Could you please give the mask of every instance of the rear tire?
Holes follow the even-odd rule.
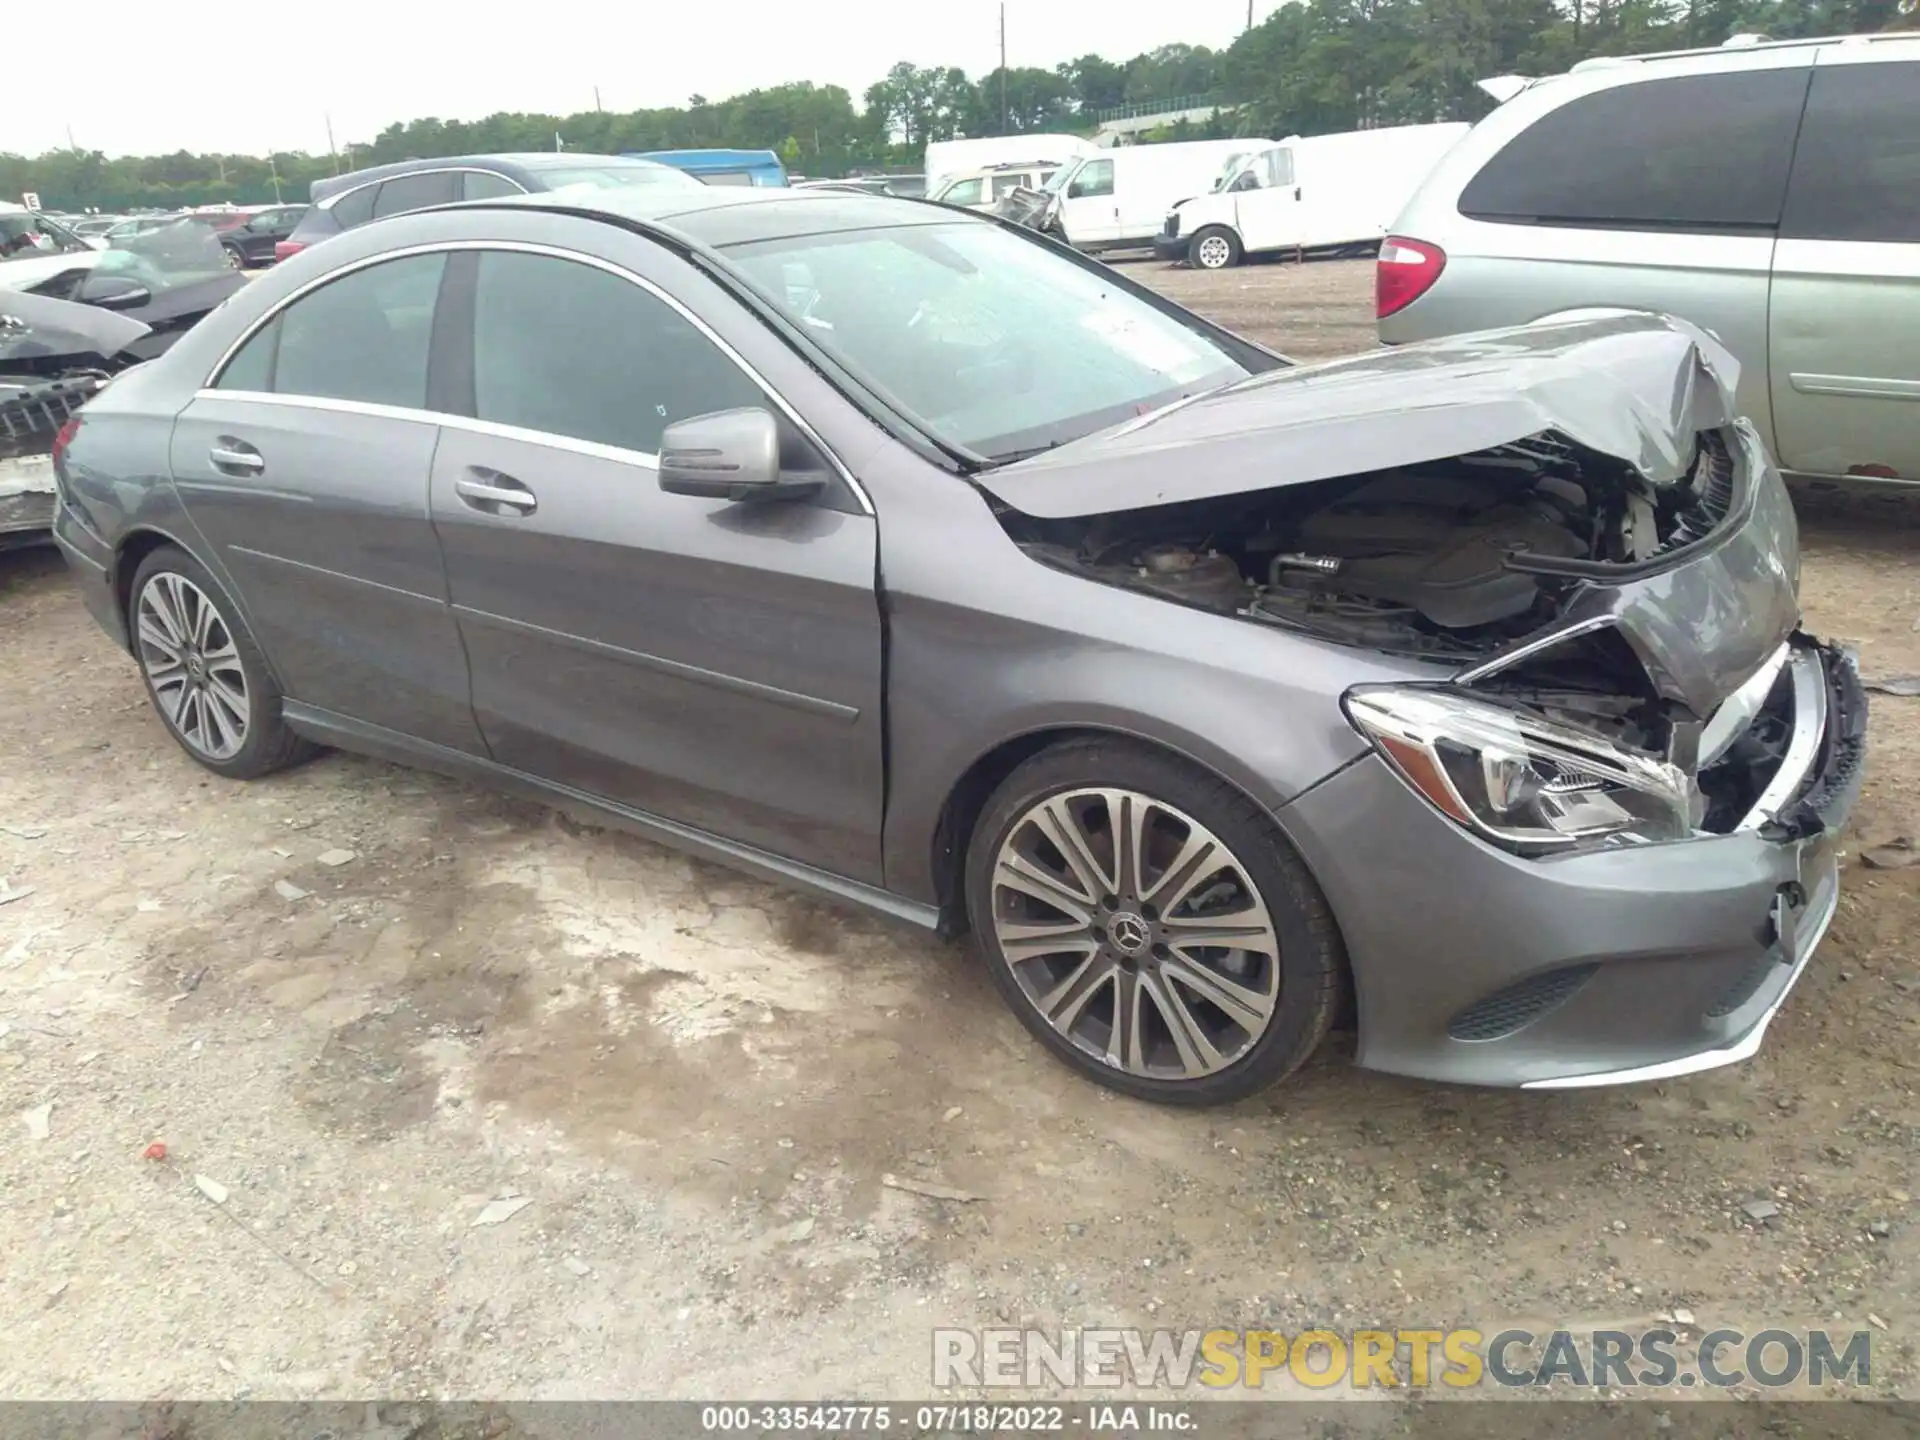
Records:
[[[137,568],[129,593],[128,631],[150,699],[172,737],[199,765],[231,779],[255,779],[307,759],[319,748],[290,731],[281,715],[283,697],[263,656],[231,599],[203,566],[183,550],[167,544],[148,554]]]
[[[1065,743],[1024,762],[992,795],[971,837],[966,862],[966,904],[976,945],[1005,1000],[1043,1045],[1089,1079],[1137,1098],[1182,1106],[1218,1105],[1256,1094],[1297,1069],[1327,1036],[1343,989],[1346,960],[1330,907],[1295,851],[1266,814],[1231,784],[1161,752],[1126,741],[1102,738]]]
[[[1229,268],[1241,262],[1243,251],[1239,237],[1231,230],[1223,226],[1215,225],[1203,228],[1193,237],[1189,249],[1189,261],[1196,269],[1217,270]]]
[[[245,271],[246,263],[243,253],[236,248],[231,246],[222,246],[227,268],[238,271]]]

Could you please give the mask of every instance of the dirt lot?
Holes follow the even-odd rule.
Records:
[[[1751,1065],[1655,1087],[1562,1096],[1448,1089],[1357,1073],[1337,1042],[1289,1088],[1223,1113],[1175,1114],[1110,1097],[1042,1056],[964,951],[439,778],[338,754],[252,787],[207,778],[161,733],[130,663],[88,621],[50,552],[0,558],[0,870],[21,895],[0,905],[0,1311],[10,1319],[0,1397],[927,1395],[932,1325],[1272,1326],[1637,1324],[1684,1306],[1701,1327],[1881,1323],[1875,1381],[1919,1396],[1920,871],[1848,869],[1846,894],[1827,946]],[[1815,629],[1857,643],[1868,675],[1920,674],[1920,504],[1810,506],[1804,594]],[[1136,268],[1179,298],[1303,358],[1368,344],[1370,267],[1351,263],[1196,274]],[[1875,747],[1854,848],[1920,832],[1920,700],[1877,697]],[[933,1201],[881,1183],[883,1174],[965,1188],[974,1202]],[[498,1224],[475,1223],[501,1199],[529,1202]],[[1740,1207],[1758,1199],[1780,1212],[1757,1223]]]

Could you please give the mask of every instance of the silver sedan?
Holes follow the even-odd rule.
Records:
[[[1503,331],[1299,369],[1049,241],[945,206],[827,192],[554,193],[397,216],[336,237],[273,270],[155,361],[116,378],[60,439],[58,536],[93,614],[134,656],[165,729],[203,767],[245,780],[334,745],[581,807],[670,844],[946,933],[968,930],[1014,1012],[1063,1061],[1129,1095],[1190,1105],[1241,1098],[1298,1067],[1344,1014],[1357,1025],[1360,1063],[1405,1074],[1508,1085],[1578,1085],[1677,1074],[1750,1055],[1816,946],[1836,902],[1835,832],[1857,788],[1865,709],[1849,661],[1798,632],[1796,529],[1783,487],[1751,428],[1731,414],[1725,354],[1708,338],[1644,317]]]

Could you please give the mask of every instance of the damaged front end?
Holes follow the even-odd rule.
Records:
[[[127,350],[150,333],[150,326],[98,308],[26,293],[0,291],[0,548],[42,540],[52,521],[56,498],[53,454],[60,434],[86,402],[135,359]]]
[[[1789,498],[1754,431],[1730,413],[1734,363],[1711,339],[1654,316],[1624,315],[1481,335],[1247,381],[983,478],[1010,533],[1035,560],[1088,578],[1333,645],[1356,647],[1433,667],[1433,680],[1350,693],[1347,718],[1431,805],[1490,843],[1527,856],[1776,825],[1803,832],[1852,802],[1844,784],[1810,811],[1806,799],[1822,763],[1857,776],[1865,707],[1850,661],[1798,635],[1798,539]],[[1844,763],[1827,752],[1836,735],[1856,753]]]

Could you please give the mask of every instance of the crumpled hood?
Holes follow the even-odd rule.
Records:
[[[1337,362],[1271,371],[1174,404],[1025,460],[978,474],[977,483],[1002,502],[1037,518],[1061,518],[1141,508],[1354,475],[1469,453],[1554,431],[1581,445],[1626,461],[1655,483],[1679,482],[1693,462],[1695,433],[1730,423],[1738,363],[1716,339],[1686,322],[1645,312],[1616,311],[1378,350]]]
[[[0,369],[10,361],[93,356],[111,358],[151,332],[148,325],[102,308],[27,293],[0,290]]]

